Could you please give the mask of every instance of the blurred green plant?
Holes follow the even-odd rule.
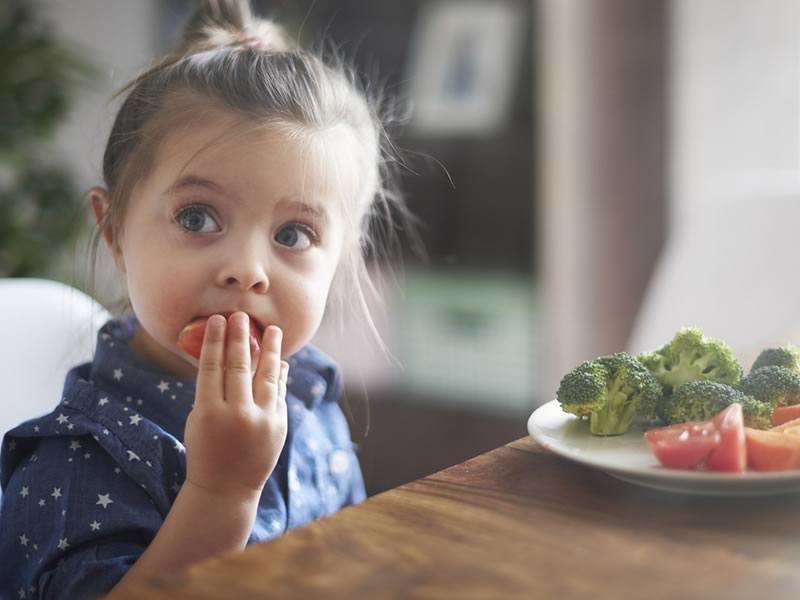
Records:
[[[49,145],[59,125],[70,109],[74,91],[96,77],[98,71],[64,43],[55,38],[47,24],[36,12],[36,2],[13,1],[0,3],[0,142],[0,277],[25,277],[46,275],[55,258],[73,244],[85,227],[81,195],[68,167],[48,161]]]

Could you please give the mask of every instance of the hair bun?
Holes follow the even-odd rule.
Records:
[[[182,40],[178,50],[180,54],[190,54],[226,46],[236,46],[251,47],[267,52],[281,52],[290,50],[293,46],[284,29],[274,21],[254,17],[251,11],[249,0],[202,0],[200,6],[185,26]]]

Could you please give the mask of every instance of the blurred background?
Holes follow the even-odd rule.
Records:
[[[375,305],[378,326],[396,362],[381,355],[362,321],[347,321],[343,337],[333,321],[322,327],[315,341],[342,364],[347,382],[346,407],[370,495],[433,472],[527,434],[526,419],[537,406],[552,399],[562,374],[583,360],[624,349],[636,352],[662,345],[681,325],[696,325],[729,343],[745,364],[764,346],[800,340],[800,285],[793,284],[793,244],[800,215],[800,3],[790,0],[755,3],[744,0],[287,0],[253,1],[257,14],[274,17],[308,46],[328,41],[351,59],[366,79],[378,75],[388,92],[409,107],[405,125],[391,130],[408,163],[400,181],[412,211],[420,218],[427,258],[407,251],[397,261],[397,281],[374,267],[385,305]],[[88,292],[87,244],[92,221],[83,193],[101,181],[101,158],[118,102],[109,102],[112,93],[173,44],[195,3],[188,0],[40,0],[1,7],[0,105],[3,113],[0,152],[0,276],[53,278]],[[96,298],[109,307],[121,294],[109,257],[102,252]]]

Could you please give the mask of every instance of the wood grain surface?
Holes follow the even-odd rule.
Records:
[[[533,598],[764,599],[800,599],[800,496],[789,495],[760,498],[707,498],[659,492],[635,486],[555,456],[525,437],[451,468],[378,495],[331,516],[296,529],[275,540],[197,564],[181,575],[163,576],[129,597],[154,599],[307,598]]]

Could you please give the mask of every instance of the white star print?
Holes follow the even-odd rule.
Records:
[[[81,443],[78,440],[74,440],[70,445],[70,449],[74,451],[82,447]]]
[[[21,491],[20,494],[21,496],[26,497],[29,495],[29,488],[26,486],[24,486]]]
[[[118,467],[114,469],[115,473],[115,474],[119,474],[121,471],[119,467]]]
[[[66,416],[60,413],[56,420],[57,420],[59,424],[62,424],[68,421],[69,417]]]
[[[45,505],[45,501],[44,499],[40,499],[39,504],[40,506],[44,506]]]
[[[51,495],[53,497],[56,499],[60,497],[61,497],[61,488],[54,488],[54,489]]]
[[[39,426],[37,424],[34,428],[34,429],[35,432],[39,432],[40,430]]]
[[[66,550],[69,545],[67,541],[67,537],[59,540],[58,548],[62,550]]]
[[[27,546],[29,539],[24,533],[23,535],[19,537],[20,541],[20,542],[23,546]]]
[[[113,375],[113,376],[117,381],[121,380],[123,376],[123,372],[122,369],[115,369]]]
[[[104,398],[100,398],[98,403],[99,403],[100,406],[103,406],[109,402],[109,401],[108,397],[102,397]]]
[[[139,456],[132,451],[131,450],[127,450],[127,452],[129,455],[129,461],[136,460],[141,460]]]
[[[71,423],[67,425],[68,430],[72,430],[74,427],[75,426]]]
[[[98,494],[98,496],[99,500],[95,503],[97,504],[101,504],[102,505],[104,509],[106,509],[108,504],[113,502],[114,501],[110,499],[110,493],[106,493],[108,494]]]
[[[25,590],[22,588],[21,587],[18,591],[19,596],[22,600],[23,599],[26,597]]]
[[[98,523],[95,519],[90,525],[91,529],[94,531],[95,531],[99,530],[101,523]]]
[[[129,417],[131,426],[132,425],[136,425],[138,426],[140,420],[141,422],[142,418],[142,417],[138,415],[134,415]]]
[[[292,467],[291,467],[288,474],[289,480],[289,485],[291,489],[295,490],[299,488],[300,484],[296,470]]]
[[[127,396],[126,399],[127,402],[130,403],[131,403],[132,399],[130,396]]]
[[[85,453],[84,456],[85,459],[89,459],[91,457],[91,453]]]
[[[110,334],[106,333],[102,333],[101,335],[102,339],[106,341],[109,339],[110,339]]]
[[[157,387],[159,388],[162,393],[162,395],[165,391],[169,390],[169,383],[162,380]]]
[[[176,442],[174,448],[180,452],[183,453],[185,453],[185,448],[180,442],[176,440]]]
[[[104,428],[103,432],[105,436],[106,435],[109,435],[109,431],[108,430]]]

